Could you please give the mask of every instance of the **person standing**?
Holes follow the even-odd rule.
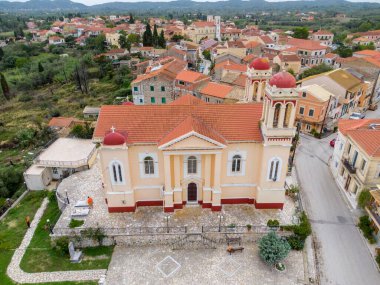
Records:
[[[93,199],[89,196],[88,195],[87,202],[90,208],[93,208]]]
[[[25,220],[28,227],[29,229],[30,227],[30,217],[28,216],[26,216]]]

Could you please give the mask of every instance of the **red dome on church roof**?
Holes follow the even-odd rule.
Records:
[[[266,70],[270,69],[270,64],[268,58],[256,58],[250,63],[249,67],[254,69],[257,70]]]
[[[113,132],[109,133],[104,137],[103,144],[106,145],[121,145],[125,143],[125,137],[121,134],[117,132]]]
[[[296,87],[296,81],[295,77],[288,72],[283,71],[276,74],[270,79],[269,83],[271,86],[275,86],[279,88],[292,88]]]

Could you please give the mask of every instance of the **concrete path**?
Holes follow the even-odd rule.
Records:
[[[321,284],[348,285],[376,285],[380,284],[380,274],[376,268],[367,246],[361,234],[355,224],[354,215],[349,209],[344,200],[332,176],[328,167],[328,161],[332,153],[332,149],[328,144],[334,135],[320,140],[301,135],[301,143],[297,150],[296,159],[296,167],[300,184],[303,191],[304,204],[311,220],[314,233],[316,237],[317,245],[319,252],[319,267],[321,275]]]
[[[105,274],[107,270],[94,270],[72,271],[40,272],[42,273],[27,273],[23,271],[20,267],[20,263],[25,252],[30,243],[35,231],[38,224],[46,208],[49,201],[46,197],[42,202],[41,206],[36,213],[30,228],[26,233],[21,244],[18,249],[15,250],[15,252],[7,269],[7,275],[14,281],[18,283],[34,283],[53,282],[72,281],[76,281],[99,280],[101,275]]]

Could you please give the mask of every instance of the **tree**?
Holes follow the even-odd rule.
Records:
[[[0,82],[3,93],[6,100],[10,100],[10,90],[7,82],[5,77],[3,73],[0,73]]]
[[[303,39],[307,39],[309,35],[309,32],[307,27],[297,27],[295,28],[294,28],[293,32],[294,32],[293,36],[294,38]]]
[[[126,39],[125,48],[129,51],[127,52],[131,53],[131,49],[132,45],[131,41],[128,39]]]
[[[2,60],[4,56],[4,52],[2,48],[0,46],[0,62]]]
[[[299,77],[301,79],[314,75],[326,72],[332,70],[332,67],[329,66],[324,63],[321,64],[316,66],[315,66],[306,70],[302,73],[301,73]]]
[[[359,27],[358,26],[358,31],[361,32],[365,32],[371,29],[372,27],[372,23],[368,21],[366,22],[361,23]]]
[[[352,49],[349,47],[347,47],[343,45],[339,46],[335,51],[335,53],[336,53],[341,57],[345,58],[347,57],[351,57],[353,53]]]
[[[210,50],[204,50],[202,53],[205,59],[207,60],[211,60],[211,55]]]
[[[164,36],[164,32],[165,31],[161,30],[160,35],[158,41],[158,46],[162,48],[166,48],[166,41]]]
[[[132,44],[141,42],[140,41],[140,35],[136,34],[132,34],[134,33],[130,34],[129,34],[127,38],[131,43]]]
[[[176,35],[176,34],[172,36],[171,41],[178,42],[183,39],[185,38],[181,35]]]
[[[134,18],[133,17],[132,13],[130,13],[129,17],[130,15],[129,22],[130,24],[134,24],[135,22]]]
[[[362,208],[364,209],[367,205],[368,206],[371,199],[371,195],[367,188],[361,191],[358,197],[358,205]]]
[[[158,46],[158,40],[159,38],[157,29],[157,25],[155,23],[154,27],[152,39],[153,46],[156,47]]]
[[[144,33],[143,34],[143,46],[152,46],[153,42],[153,37],[150,25],[149,26],[149,22],[146,26],[146,29]]]
[[[44,69],[40,61],[38,64],[38,70],[40,73],[44,71]]]
[[[126,48],[127,42],[127,38],[125,34],[126,33],[120,33],[120,35],[118,41],[119,44],[121,48]]]
[[[259,240],[259,254],[263,261],[267,264],[273,266],[286,258],[291,248],[288,242],[284,239],[280,237],[273,231],[272,231]]]

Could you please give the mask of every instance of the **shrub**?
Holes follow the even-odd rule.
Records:
[[[19,96],[19,101],[22,102],[28,102],[34,99],[33,98],[30,94],[23,94]]]
[[[380,268],[380,253],[377,253],[376,260],[377,263]]]
[[[371,195],[368,189],[363,189],[365,190],[361,191],[358,197],[358,204],[361,208],[365,208],[369,203],[371,199]]]
[[[54,249],[59,252],[63,255],[65,255],[69,254],[69,250],[68,248],[69,242],[69,238],[67,237],[61,237],[53,241],[53,249]]]
[[[84,221],[82,220],[71,219],[69,226],[70,228],[74,228],[82,226],[84,223]]]
[[[271,232],[259,240],[259,254],[263,261],[269,265],[274,265],[286,258],[291,248],[288,242],[284,239],[280,237],[274,232]]]
[[[280,224],[278,220],[274,219],[275,220],[268,220],[267,225],[269,227],[279,227]]]
[[[372,243],[374,242],[374,238],[372,234],[373,233],[373,229],[371,228],[370,223],[371,223],[369,217],[366,215],[363,216],[359,218],[359,223],[358,225],[364,236],[370,243]]]
[[[305,247],[304,246],[305,241],[299,236],[294,234],[294,235],[289,236],[286,238],[290,246],[293,250],[301,250]]]
[[[300,219],[300,224],[293,227],[293,233],[297,235],[304,240],[312,233],[311,225],[305,212],[302,212]]]

